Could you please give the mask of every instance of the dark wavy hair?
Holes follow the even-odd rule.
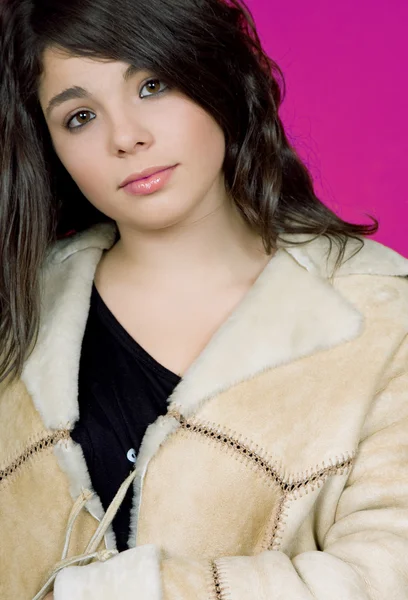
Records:
[[[268,254],[286,234],[324,235],[338,247],[337,267],[341,264],[348,237],[354,237],[364,244],[363,236],[374,234],[378,227],[376,219],[369,225],[350,224],[338,217],[315,196],[311,175],[289,142],[278,113],[285,91],[284,77],[279,67],[263,50],[250,9],[240,0],[55,0],[0,0],[0,152],[0,337],[1,341],[0,380],[18,377],[38,337],[41,295],[41,269],[50,245],[71,230],[80,231],[98,222],[110,220],[87,201],[59,160],[54,151],[38,98],[43,52],[48,48],[59,48],[75,56],[123,61],[153,73],[184,93],[213,116],[225,133],[226,153],[223,167],[226,184],[243,217],[262,238]]]

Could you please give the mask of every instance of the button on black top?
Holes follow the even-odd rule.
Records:
[[[181,378],[161,365],[134,340],[117,320],[106,305],[93,284],[90,309],[82,345],[79,376],[79,403],[80,417],[72,433],[72,438],[81,445],[94,489],[106,510],[124,479],[128,476],[133,467],[143,437],[148,425],[167,412],[167,400]],[[133,492],[132,485],[112,524],[115,533],[119,552],[127,548]]]

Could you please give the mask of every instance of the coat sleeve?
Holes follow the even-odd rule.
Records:
[[[375,397],[364,427],[355,462],[339,501],[334,521],[317,551],[307,551],[290,558],[284,552],[272,550],[253,556],[220,557],[212,561],[161,557],[154,546],[141,546],[124,552],[104,563],[96,563],[83,567],[68,567],[58,575],[55,587],[55,600],[77,599],[125,600],[378,600],[389,598],[396,600],[408,600],[408,375],[406,371],[395,370],[384,389]]]

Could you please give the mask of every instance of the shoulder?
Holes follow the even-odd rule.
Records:
[[[339,248],[336,242],[323,236],[308,241],[306,236],[292,236],[291,241],[301,242],[301,244],[285,246],[285,249],[292,257],[299,264],[317,277],[325,279],[364,315],[378,319],[384,319],[384,324],[390,325],[391,320],[397,327],[401,327],[408,332],[408,259],[387,246],[368,238],[357,240],[349,238],[346,244],[343,258],[339,267],[335,269]]]
[[[344,255],[340,266],[335,273],[335,278],[353,275],[375,275],[389,277],[408,277],[408,259],[387,246],[368,238],[353,239],[349,238],[346,243]],[[339,247],[335,240],[322,236],[310,239],[306,236],[289,236],[290,245],[285,246],[286,251],[298,262],[307,269],[323,277],[329,278],[334,269]]]

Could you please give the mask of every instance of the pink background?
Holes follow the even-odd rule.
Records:
[[[408,173],[406,163],[408,156],[408,0],[342,0],[338,2],[323,0],[247,0],[247,4],[253,13],[261,39],[267,52],[281,67],[286,78],[287,90],[281,113],[288,134],[308,166],[314,179],[317,195],[343,218],[358,222],[366,222],[366,213],[379,219],[380,229],[374,239],[393,248],[408,258],[408,196],[405,189],[405,179]]]

